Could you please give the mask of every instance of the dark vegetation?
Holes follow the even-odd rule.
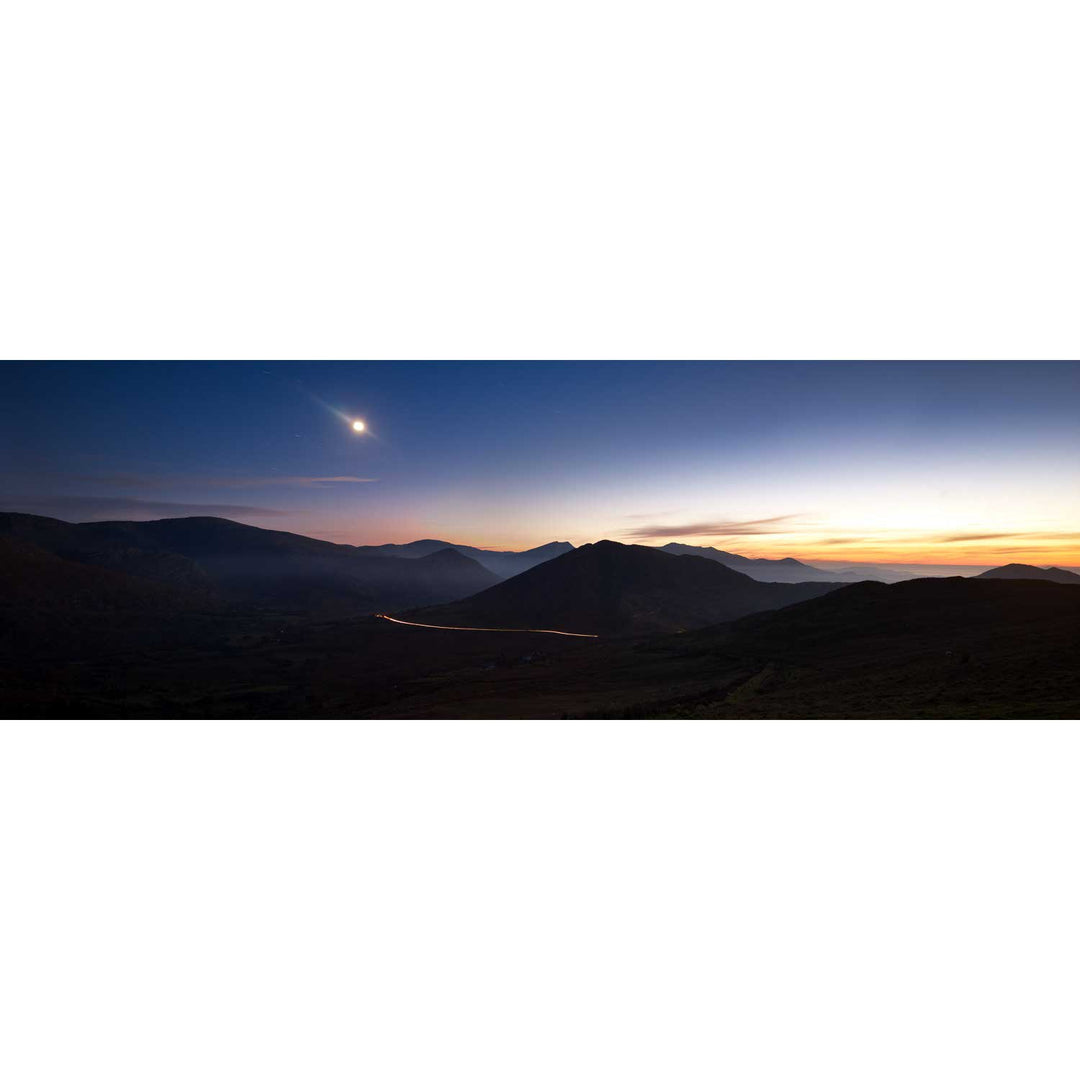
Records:
[[[703,558],[603,542],[578,548],[492,587],[490,572],[457,551],[441,550],[407,559],[359,554],[351,548],[213,519],[77,525],[23,515],[0,515],[0,715],[55,717],[916,717],[1074,717],[1080,714],[1080,589],[1053,581],[1016,578],[920,579],[893,585],[764,584]],[[431,602],[420,598],[463,588],[475,594],[440,608],[448,623],[513,626],[536,620],[543,627],[603,633],[596,641],[535,634],[467,633],[396,626],[369,613]]]

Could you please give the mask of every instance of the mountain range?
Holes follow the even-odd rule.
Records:
[[[19,545],[24,560],[28,546],[70,562],[110,570],[136,579],[152,581],[202,600],[268,606],[335,616],[362,614],[384,608],[445,602],[477,592],[501,580],[497,575],[455,550],[439,549],[409,561],[362,555],[356,548],[289,533],[262,529],[219,518],[196,517],[140,522],[103,522],[72,524],[42,516],[0,513],[0,535]],[[43,597],[50,592],[48,578],[40,582]]]
[[[849,583],[862,580],[873,580],[891,582],[910,579],[910,574],[870,564],[851,569],[827,570],[815,567],[790,557],[780,559],[750,558],[711,547],[701,547],[671,542],[658,549],[672,554],[693,555],[711,559],[760,581],[790,583],[812,581]]]
[[[970,578],[921,578],[895,584],[760,581],[709,556],[605,541],[581,546],[545,545],[527,555],[568,548],[504,580],[452,545],[422,544],[397,557],[215,518],[73,524],[33,515],[0,514],[0,715],[79,716],[617,715],[730,716],[1068,716],[1080,706],[1080,671],[1073,661],[1080,624],[1080,574],[1013,564]],[[414,628],[373,618],[390,611],[407,620],[447,626],[564,630],[598,639]]]
[[[754,612],[785,606],[842,587],[832,582],[772,583],[757,581],[714,560],[696,555],[676,555],[649,547],[605,541],[584,545],[464,600],[425,610],[409,617],[439,625],[466,625],[514,628],[557,629],[580,633],[613,634],[675,632],[725,621]]]

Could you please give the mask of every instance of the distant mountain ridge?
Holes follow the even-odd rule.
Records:
[[[876,580],[890,583],[909,579],[911,575],[868,564],[865,568],[830,570],[815,567],[790,557],[778,559],[751,558],[712,547],[701,547],[672,542],[657,549],[673,554],[692,555],[711,559],[747,575],[758,581],[794,583],[812,581],[850,583],[863,580]]]
[[[694,555],[675,555],[649,547],[622,544],[607,540],[585,545],[461,601],[423,610],[416,620],[446,625],[547,629],[606,635],[671,632],[701,627],[802,601],[842,587],[831,582],[763,583],[712,560]]]
[[[712,547],[702,547],[672,542],[662,546],[659,550],[672,554],[697,556],[715,561],[759,581],[783,582],[826,581],[838,580],[837,576],[807,565],[793,558],[772,560],[763,558],[751,558]]]
[[[1052,566],[1044,569],[1026,564],[1012,563],[986,571],[975,576],[984,579],[1026,579],[1050,581],[1065,584],[1080,584],[1080,574]]]
[[[424,539],[404,544],[392,544],[360,546],[356,548],[357,553],[381,557],[418,558],[441,549],[450,548],[474,560],[500,577],[508,578],[574,549],[574,545],[564,541],[547,543],[538,547],[519,552],[511,551],[494,551],[438,540]]]

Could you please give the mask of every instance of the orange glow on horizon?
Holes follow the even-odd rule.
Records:
[[[833,538],[825,540],[807,537],[803,542],[787,536],[774,543],[764,543],[758,537],[753,544],[738,544],[738,538],[685,538],[677,542],[704,547],[714,547],[752,558],[792,558],[809,562],[817,560],[835,563],[894,563],[940,565],[998,565],[1011,562],[1068,566],[1080,564],[1080,545],[1076,540],[1032,533],[1025,536],[946,542],[932,538],[864,538],[848,540]],[[673,538],[666,538],[650,546],[661,546]]]
[[[806,529],[766,535],[700,535],[628,537],[624,527],[600,524],[594,531],[539,526],[532,522],[515,529],[512,522],[498,522],[492,529],[464,528],[411,516],[388,522],[359,522],[351,514],[291,523],[287,530],[337,543],[364,546],[409,543],[427,538],[489,551],[522,551],[555,542],[568,542],[577,547],[604,539],[658,548],[671,541],[696,547],[710,547],[751,558],[779,559],[791,557],[800,561],[852,564],[891,563],[919,565],[994,566],[1012,562],[1069,567],[1080,567],[1080,532],[1059,532],[1041,529],[975,526],[960,529],[934,528],[934,532],[887,529],[823,528],[818,521]]]
[[[1037,542],[1006,545],[950,544],[929,544],[925,542],[876,542],[824,543],[809,539],[802,543],[788,539],[782,544],[739,544],[739,538],[669,537],[653,540],[623,539],[615,535],[585,537],[566,535],[484,537],[462,536],[443,530],[424,528],[406,534],[395,531],[377,535],[356,535],[354,530],[297,530],[323,539],[360,546],[378,546],[386,544],[405,544],[422,539],[436,539],[489,551],[523,551],[554,542],[568,541],[577,547],[604,539],[659,548],[671,541],[691,546],[716,548],[749,558],[779,559],[792,558],[809,563],[820,562],[851,564],[896,563],[919,565],[993,566],[1016,562],[1045,566],[1080,567],[1080,546]]]

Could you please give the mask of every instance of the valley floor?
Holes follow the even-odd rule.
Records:
[[[272,613],[210,621],[180,643],[68,657],[32,655],[0,665],[0,716],[51,717],[208,718],[709,718],[1044,718],[1080,716],[1080,667],[1075,662],[1075,620],[1050,621],[1033,636],[966,632],[934,639],[901,634],[863,640],[856,648],[842,638],[801,642],[720,629],[650,638],[585,640],[565,637],[424,629],[370,617],[322,623]]]

